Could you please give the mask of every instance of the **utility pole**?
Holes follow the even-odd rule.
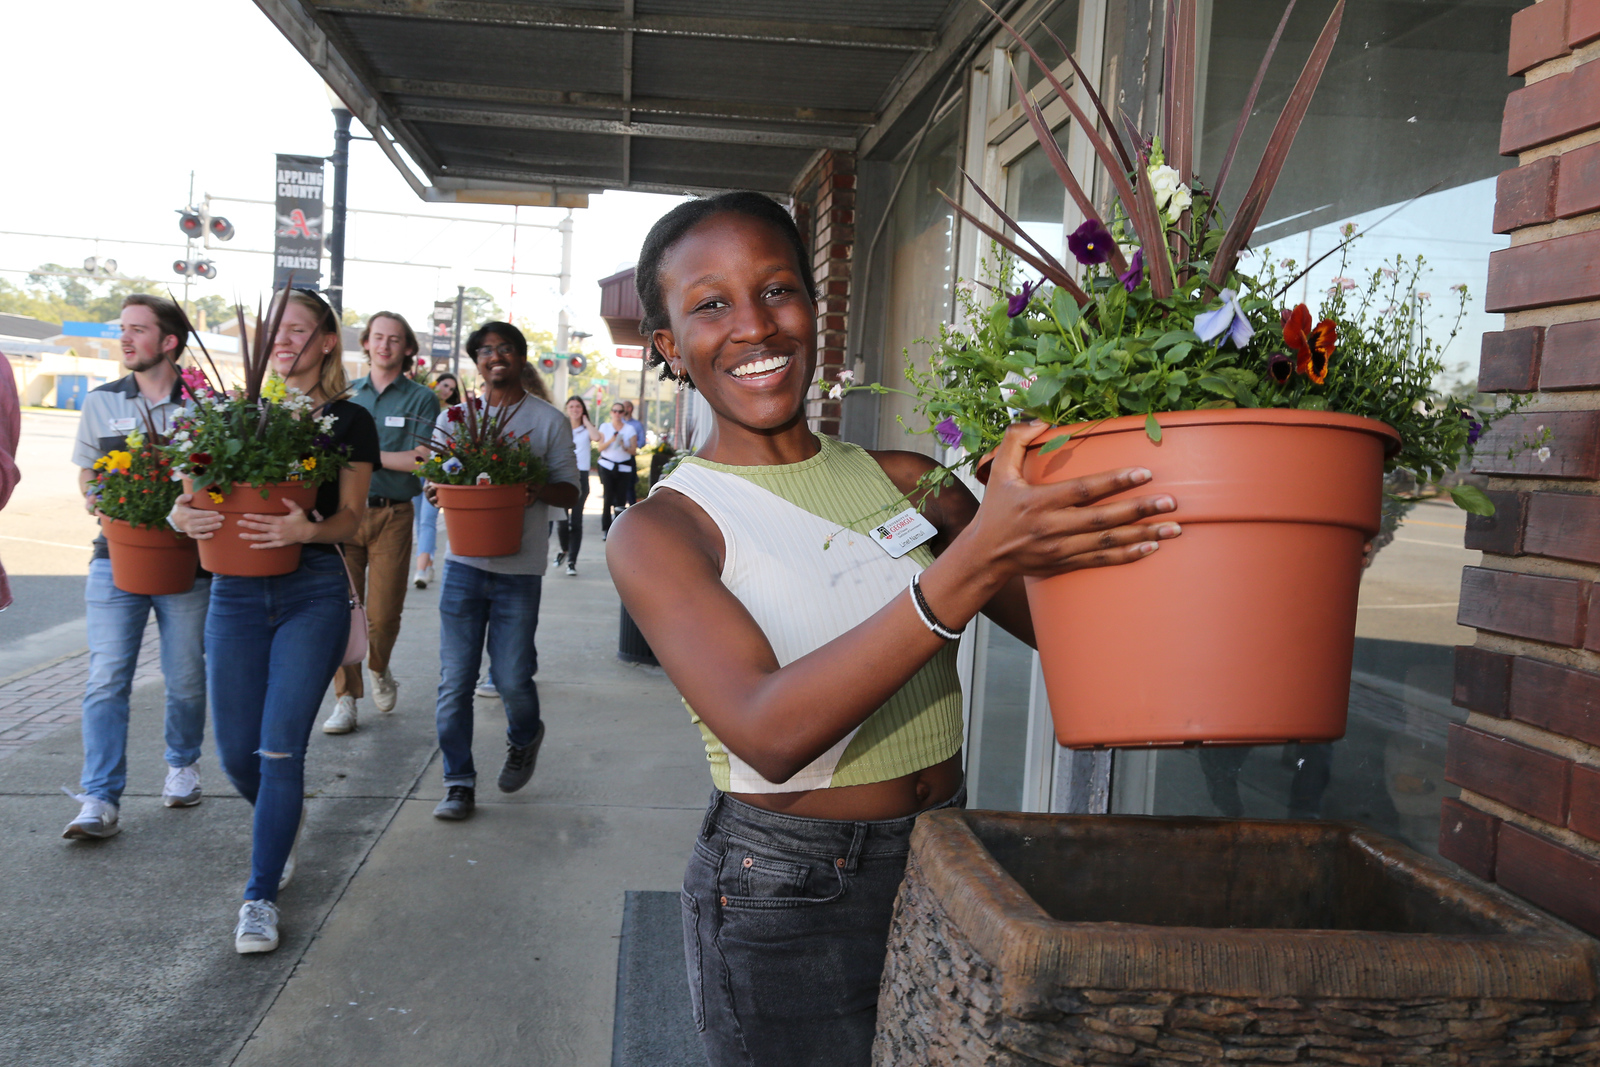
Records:
[[[459,388],[461,380],[459,362],[461,343],[461,333],[464,310],[464,286],[458,285],[458,289],[453,326],[452,361],[452,371],[456,378]]]
[[[327,290],[329,302],[342,325],[344,264],[345,258],[345,225],[346,221],[350,132],[352,113],[341,105],[332,109],[335,122],[335,148],[330,160],[333,164],[334,178],[332,222],[329,234],[330,270]]]
[[[561,305],[559,309],[555,343],[560,359],[557,366],[552,395],[560,403],[567,394],[567,376],[566,361],[568,353],[570,323],[566,300],[571,284],[573,219],[572,212],[569,208],[565,218],[557,226],[562,238],[561,266],[558,280]]]
[[[186,271],[184,275],[184,304],[183,309],[186,316],[192,316],[193,312],[190,297],[191,271]],[[194,240],[192,235],[186,235],[186,248],[185,255],[187,263],[191,263],[195,260],[194,251]],[[191,208],[194,203],[194,186],[195,172],[191,169],[189,192],[187,203]]]

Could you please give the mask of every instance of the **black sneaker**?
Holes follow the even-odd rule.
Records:
[[[577,576],[577,573],[575,563],[569,561],[566,566],[566,574],[569,576]]]
[[[558,566],[564,561],[566,554],[565,550],[557,552],[554,558],[554,564]]]
[[[528,745],[518,747],[509,743],[505,764],[498,778],[498,788],[505,793],[512,793],[524,787],[533,776],[538,754],[545,732],[545,726],[542,721],[535,737]]]
[[[447,795],[436,807],[433,813],[436,818],[457,821],[465,820],[471,816],[475,809],[475,788],[453,784],[447,788]]]

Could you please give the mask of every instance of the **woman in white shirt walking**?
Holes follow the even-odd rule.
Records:
[[[635,428],[627,423],[623,405],[619,402],[612,404],[610,421],[599,427],[602,447],[599,457],[600,475],[604,497],[601,520],[603,541],[607,535],[615,513],[620,513],[626,506],[628,483],[636,478],[635,456],[640,445]]]
[[[579,479],[579,494],[577,502],[555,524],[560,550],[553,561],[558,565],[565,562],[567,575],[576,576],[575,564],[580,551],[583,531],[583,514],[590,487],[590,478],[592,446],[604,443],[603,436],[590,419],[586,404],[581,397],[571,396],[564,406],[571,426]]]

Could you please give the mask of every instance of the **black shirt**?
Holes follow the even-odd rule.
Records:
[[[337,400],[318,411],[318,415],[333,414],[335,421],[329,433],[335,448],[345,445],[345,459],[352,463],[359,462],[369,463],[376,469],[382,465],[378,433],[373,416],[364,408],[348,400]],[[336,514],[340,508],[339,480],[335,479],[318,487],[315,507],[319,520]],[[337,550],[333,544],[308,543],[305,548],[329,552]]]

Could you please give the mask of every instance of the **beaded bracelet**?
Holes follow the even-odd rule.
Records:
[[[951,629],[940,622],[929,607],[921,590],[917,575],[913,575],[909,585],[914,607],[920,619],[929,630],[946,641],[958,641],[962,632]]]

